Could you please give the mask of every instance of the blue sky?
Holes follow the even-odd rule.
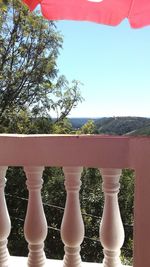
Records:
[[[70,113],[70,117],[92,117],[115,116],[143,116],[150,117],[150,33],[150,27],[146,27],[139,30],[131,29],[127,20],[115,27],[101,25],[94,23],[85,22],[63,21],[57,22],[57,27],[64,37],[63,50],[60,51],[60,55],[58,59],[58,66],[60,70],[60,73],[66,75],[67,79],[70,81],[74,79],[80,80],[83,84],[81,87],[81,93],[85,100],[85,101]]]

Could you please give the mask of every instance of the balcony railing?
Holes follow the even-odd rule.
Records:
[[[24,227],[24,234],[29,246],[29,253],[27,262],[27,266],[34,267],[49,266],[45,264],[44,243],[47,233],[47,224],[42,204],[41,195],[42,181],[41,177],[45,166],[59,166],[63,167],[67,196],[65,209],[61,227],[61,237],[65,247],[65,252],[63,264],[64,267],[77,267],[81,266],[80,247],[84,237],[84,226],[81,214],[79,198],[80,183],[80,179],[83,167],[92,167],[99,168],[103,179],[103,189],[105,200],[102,220],[100,226],[100,241],[104,249],[104,254],[103,267],[120,267],[120,250],[124,241],[124,232],[123,225],[121,220],[117,196],[119,191],[119,179],[123,168],[135,169],[135,186],[134,209],[134,246],[133,250],[134,254],[134,267],[150,267],[149,241],[150,237],[150,211],[149,207],[150,199],[150,138],[128,137],[93,136],[59,135],[0,135],[0,267],[14,266],[12,261],[8,266],[9,258],[7,247],[7,239],[10,233],[11,225],[5,200],[4,188],[5,186],[5,175],[7,170],[7,166],[23,166],[27,179],[27,187],[29,191],[28,205]],[[57,266],[56,261],[52,265]]]

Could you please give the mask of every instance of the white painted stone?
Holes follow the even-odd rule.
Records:
[[[104,256],[103,267],[121,267],[120,254],[120,248],[122,247],[124,240],[124,230],[121,218],[120,213],[118,202],[118,194],[120,186],[119,181],[121,173],[121,169],[101,169],[100,171],[102,175],[103,181],[103,190],[105,198],[104,205],[104,207],[102,219],[100,226],[100,240],[102,245],[104,249]]]
[[[80,244],[82,243],[84,236],[84,226],[81,213],[80,207],[79,196],[79,192],[81,184],[80,177],[81,177],[81,173],[83,169],[82,167],[64,167],[63,169],[65,176],[65,187],[67,192],[67,196],[64,214],[61,227],[61,236],[62,240],[65,245],[64,267],[77,267],[81,266],[80,248]]]
[[[147,212],[149,204],[150,189],[149,184],[149,175],[150,142],[150,138],[146,137],[129,137],[99,136],[95,135],[87,136],[81,136],[71,135],[67,136],[49,135],[18,135],[0,134],[0,161],[2,166],[75,166],[97,167],[100,166],[103,168],[128,168],[136,170],[135,197],[134,222],[134,266],[139,267],[143,266],[148,267],[150,266],[149,248],[150,224],[150,213]],[[43,243],[43,237],[41,242]]]
[[[27,258],[25,257],[10,257],[10,262],[9,267],[27,267]],[[51,267],[49,266],[56,267],[62,267],[63,265],[63,264],[62,260],[58,260],[46,259],[45,267]],[[103,267],[103,264],[99,263],[92,263],[86,262],[82,262],[82,267]],[[124,265],[121,267],[132,267],[130,266]]]
[[[5,196],[4,191],[6,179],[5,178],[7,167],[5,167],[1,166],[0,169],[0,267],[7,267],[8,265],[8,261],[9,255],[7,247],[7,239],[10,233],[11,225],[9,216],[5,199]]]
[[[24,168],[27,178],[27,187],[29,191],[29,196],[27,212],[25,222],[24,229],[25,237],[29,245],[28,266],[31,267],[43,267],[45,264],[45,254],[43,248],[44,250],[44,241],[47,235],[47,224],[43,208],[41,196],[41,191],[43,180],[41,179],[44,168],[42,167],[26,167]]]

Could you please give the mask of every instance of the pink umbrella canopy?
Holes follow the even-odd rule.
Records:
[[[89,21],[114,26],[119,24],[123,19],[128,18],[129,21],[132,28],[138,28],[143,27],[150,24],[150,0],[23,0],[23,2],[27,4],[31,11],[35,9],[38,4],[40,4],[42,13],[44,17],[50,20],[72,20]]]

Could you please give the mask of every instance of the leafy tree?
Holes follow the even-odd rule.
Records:
[[[88,120],[88,122],[82,126],[80,130],[77,131],[78,134],[93,134],[97,133],[95,124],[93,120]]]
[[[8,1],[9,0],[0,0],[0,9],[2,10],[6,10],[7,9]],[[0,14],[0,16],[1,16],[1,15]]]
[[[26,7],[21,4],[19,0],[11,0],[8,4],[6,9],[2,9],[0,20],[0,102],[0,120],[5,112],[15,110],[20,111],[24,106],[35,114],[49,115],[52,110],[57,114],[57,120],[63,119],[82,99],[79,90],[79,84],[77,81],[73,81],[71,87],[64,76],[58,76],[58,71],[56,61],[59,54],[59,49],[62,48],[62,37],[56,30],[54,22],[45,20],[37,13],[39,12],[30,13]]]
[[[72,126],[70,122],[67,118],[64,119],[58,122],[53,125],[53,133],[56,134],[69,134],[74,133]]]
[[[16,110],[7,110],[7,112],[4,112],[2,116],[1,117],[2,122],[0,125],[0,132],[3,133],[9,133],[28,134],[45,134],[52,133],[54,128],[52,119],[48,117],[38,117],[36,118],[31,116],[30,112],[27,111],[29,110],[23,109],[17,112]]]

